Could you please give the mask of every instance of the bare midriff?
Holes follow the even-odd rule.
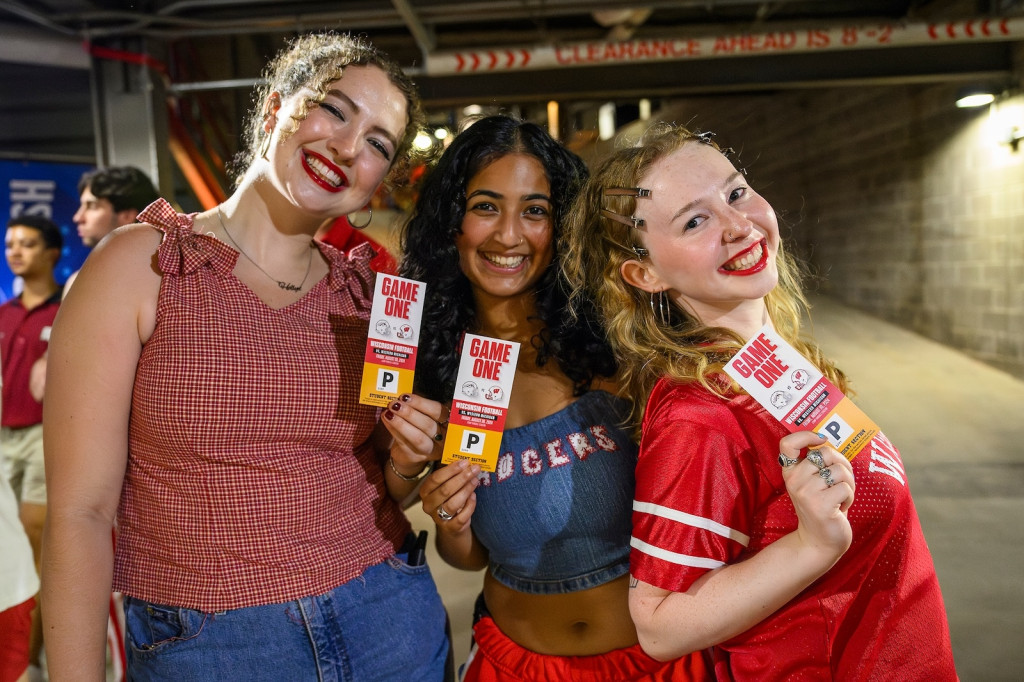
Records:
[[[561,594],[529,594],[514,590],[500,583],[487,571],[484,583],[484,594],[488,609],[496,624],[505,635],[524,648],[541,654],[563,656],[580,656],[595,655],[634,645],[638,640],[628,609],[628,574],[592,589]]]

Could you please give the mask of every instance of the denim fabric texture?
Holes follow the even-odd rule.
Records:
[[[560,411],[532,423],[504,431],[497,472],[486,474],[476,492],[478,499],[472,522],[473,531],[489,552],[491,573],[499,582],[518,591],[537,594],[554,594],[585,590],[610,581],[628,572],[629,542],[637,449],[623,425],[629,412],[626,402],[604,391],[590,391]]]
[[[351,682],[417,680],[442,682],[449,653],[445,611],[427,565],[411,567],[401,553],[368,569],[360,576],[323,595],[288,602],[213,613],[163,606],[125,596],[126,636],[129,676],[134,682],[221,680]]]

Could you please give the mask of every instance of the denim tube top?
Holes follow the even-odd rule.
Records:
[[[590,589],[628,573],[632,505],[637,449],[624,426],[628,415],[628,402],[603,391],[590,391],[560,411],[529,424],[504,431],[496,473],[482,473],[472,525],[473,532],[489,552],[490,571],[494,578],[511,589],[532,594],[556,594]]]

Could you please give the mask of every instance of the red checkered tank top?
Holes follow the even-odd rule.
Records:
[[[371,248],[357,248],[347,255],[329,246],[317,245],[331,269],[301,300],[275,311],[232,275],[239,254],[213,237],[194,233],[192,217],[177,213],[161,199],[138,216],[165,233],[157,255],[162,275],[154,332],[143,348],[135,379],[129,435],[129,457],[118,516],[119,527],[113,588],[143,600],[213,612],[325,593],[392,554],[410,529],[406,518],[386,492],[382,468],[369,440],[378,416],[377,409],[357,403],[372,291]]]

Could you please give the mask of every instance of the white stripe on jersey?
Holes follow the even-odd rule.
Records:
[[[695,528],[707,530],[724,537],[736,541],[745,547],[749,545],[750,539],[748,535],[706,518],[692,515],[665,506],[634,500],[632,510],[657,516],[684,524]]]
[[[702,557],[696,557],[669,551],[642,541],[632,536],[629,546],[651,556],[674,564],[696,568],[711,569],[715,569],[724,565],[724,562]]]

